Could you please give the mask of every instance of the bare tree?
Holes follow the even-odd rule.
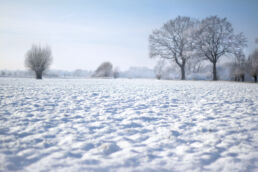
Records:
[[[154,71],[156,75],[156,77],[159,81],[161,79],[164,73],[165,67],[165,60],[164,59],[160,59],[157,63],[154,68]]]
[[[31,70],[35,72],[36,78],[37,79],[42,79],[42,76],[44,72],[48,69],[52,62],[52,55],[50,47],[47,46],[44,48],[41,47],[36,45],[32,45],[31,49],[29,50],[28,51],[25,56],[25,66]]]
[[[110,62],[103,62],[96,70],[93,75],[93,77],[112,77],[113,75],[113,70],[112,72],[113,66]]]
[[[216,16],[210,16],[212,17],[208,17],[201,22],[200,27],[196,33],[195,35],[196,37],[196,47],[198,51],[199,55],[210,61],[213,65],[213,80],[217,80],[216,64],[220,58],[228,54],[231,54],[242,49],[246,44],[246,39],[242,33],[238,34],[234,34],[234,31],[232,26],[230,22],[228,22],[226,18],[220,18]]]
[[[1,71],[1,76],[5,76],[6,75],[5,71]]]
[[[113,76],[114,78],[118,78],[120,74],[120,71],[118,67],[116,67],[113,72]]]
[[[173,20],[171,20],[166,23],[162,26],[162,28],[154,30],[152,34],[149,36],[150,50],[150,57],[158,57],[166,59],[170,59],[172,60],[180,67],[181,71],[181,79],[184,80],[185,78],[185,66],[188,61],[193,55],[193,39],[192,41],[193,36],[192,36],[194,31],[195,31],[194,27],[197,22],[192,19],[189,17],[183,17],[179,16]]]
[[[251,76],[254,78],[254,82],[257,82],[258,68],[258,49],[256,49],[249,57],[247,61],[247,69]]]
[[[245,79],[246,65],[246,61],[244,53],[241,51],[236,51],[238,52],[234,52],[235,60],[234,64],[233,62],[232,70],[231,72],[233,76],[235,81],[240,81],[240,80],[244,81]]]

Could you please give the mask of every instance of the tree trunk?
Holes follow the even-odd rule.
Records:
[[[156,77],[159,81],[161,79],[161,75],[157,74]]]
[[[185,66],[183,64],[181,67],[181,80],[185,80]]]
[[[213,62],[213,79],[214,81],[217,80],[217,76],[216,67],[216,62]]]
[[[245,76],[243,75],[241,75],[242,82],[246,81],[245,80]]]
[[[257,80],[257,75],[253,76],[254,77],[254,81],[256,84]]]
[[[36,79],[42,79],[42,72],[38,71],[40,72],[36,72]]]

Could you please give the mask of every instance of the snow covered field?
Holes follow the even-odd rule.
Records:
[[[14,79],[0,78],[0,171],[122,171],[258,171],[258,84],[243,83],[196,81],[168,81],[146,80],[79,79],[75,80],[53,79],[45,79],[41,81],[33,79]]]

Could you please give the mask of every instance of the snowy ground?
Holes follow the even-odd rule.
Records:
[[[79,79],[75,80],[51,79],[46,79],[39,81],[32,79],[8,79],[0,78],[0,171],[121,171],[258,171],[258,84],[243,83],[196,81],[168,81],[146,80],[109,80]]]

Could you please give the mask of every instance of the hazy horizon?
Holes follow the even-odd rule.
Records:
[[[12,1],[4,1],[0,0],[0,69],[15,70],[25,70],[24,63],[24,55],[31,46],[33,44],[49,45],[52,49],[54,61],[50,69],[69,70],[81,69],[94,70],[104,61],[109,61],[113,63],[114,67],[118,66],[121,70],[125,70],[132,66],[143,66],[151,68],[155,65],[156,60],[149,58],[148,37],[154,29],[159,28],[167,21],[178,16],[188,16],[199,19],[214,15],[221,17],[227,17],[235,29],[236,33],[243,32],[248,40],[248,47],[244,50],[247,55],[256,47],[254,38],[258,37],[258,23],[257,21],[258,13],[257,9],[258,1],[252,0],[230,0],[226,2],[221,0],[217,1],[197,0],[198,1],[182,0],[165,0],[159,1],[155,0],[131,1],[120,1],[116,0],[106,1],[62,1],[58,0],[54,1],[36,1],[28,0],[20,1],[16,0]]]

